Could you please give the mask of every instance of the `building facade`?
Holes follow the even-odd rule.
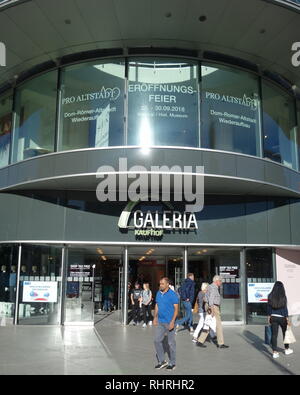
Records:
[[[292,44],[299,41],[300,6],[297,1],[274,1],[254,0],[245,5],[238,1],[177,1],[31,0],[25,1],[4,1],[0,8],[1,41],[6,45],[6,66],[0,68],[0,267],[0,317],[2,325],[19,324],[92,324],[102,319],[104,310],[113,309],[116,317],[124,324],[128,323],[128,291],[135,281],[148,281],[155,293],[161,276],[169,276],[177,288],[189,271],[195,273],[197,287],[219,273],[224,279],[221,293],[223,319],[230,324],[265,323],[266,297],[276,280],[283,280],[287,287],[291,316],[300,315],[300,299],[296,288],[300,278],[300,68],[293,64]],[[185,175],[196,199],[198,182],[203,188],[203,207],[194,213],[185,207],[193,203],[183,192]],[[135,193],[135,199],[130,199],[129,190]]]

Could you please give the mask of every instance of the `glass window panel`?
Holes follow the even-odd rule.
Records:
[[[202,147],[206,148],[237,152],[256,156],[260,156],[260,114],[259,87],[257,77],[251,74],[226,67],[206,64],[202,66],[201,103],[201,115],[202,119],[201,138]]]
[[[60,145],[60,150],[70,150],[83,148],[113,146],[124,145],[124,101],[125,69],[124,62],[116,60],[104,63],[96,62],[98,63],[91,62],[66,68],[62,71],[62,103],[60,127],[61,128]]]
[[[62,249],[54,246],[44,246],[24,245],[22,249],[20,276],[19,305],[19,324],[26,325],[55,325],[59,324],[60,310],[60,296],[62,284],[62,280],[61,273],[62,273],[61,262]]]
[[[12,95],[7,96],[7,95],[0,99],[0,167],[7,166],[9,163],[9,155],[11,142],[12,120]]]
[[[16,114],[17,114],[15,135],[14,140],[13,158],[14,162],[44,154],[50,153],[54,151],[55,130],[57,83],[57,71],[53,71],[42,75],[24,84],[17,89],[16,102]]]
[[[13,325],[13,321],[15,309],[16,296],[17,280],[18,250],[18,246],[1,245],[0,248],[0,258],[1,262],[0,271],[0,319],[1,325],[5,325],[9,322]]]
[[[140,146],[146,148],[155,145],[199,147],[198,131],[199,127],[198,106],[198,66],[194,63],[181,60],[169,59],[160,59],[140,58],[130,60],[129,64],[128,121],[128,144]]]
[[[194,273],[196,285],[196,296],[199,292],[203,283],[212,283],[213,277],[217,274],[223,278],[223,283],[220,289],[222,318],[225,321],[242,321],[243,317],[241,299],[241,283],[240,260],[240,251],[236,249],[202,248],[189,248],[188,263],[188,272]]]
[[[296,152],[295,143],[296,125],[295,102],[289,95],[278,88],[264,81],[262,84],[263,92],[263,105],[264,145],[264,156],[270,159],[296,169]]]
[[[271,283],[275,281],[274,269],[273,260],[273,252],[272,248],[260,248],[256,249],[246,249],[246,269],[247,283]],[[248,303],[247,308],[248,324],[260,324],[266,322],[267,314],[267,303]]]

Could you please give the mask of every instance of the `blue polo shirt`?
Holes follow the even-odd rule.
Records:
[[[166,293],[162,293],[161,291],[158,291],[156,295],[156,302],[158,306],[158,322],[161,323],[165,323],[169,324],[171,321],[174,315],[175,307],[174,309],[174,304],[179,304],[179,299],[177,295],[173,290],[169,289]]]

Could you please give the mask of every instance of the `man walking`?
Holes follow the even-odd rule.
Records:
[[[155,338],[154,342],[159,365],[155,365],[155,369],[161,369],[167,366],[167,370],[174,370],[176,366],[176,356],[175,325],[175,321],[178,314],[178,307],[179,301],[178,297],[174,291],[170,289],[169,284],[170,283],[168,278],[164,278],[160,280],[160,288],[156,296],[156,303],[153,324],[155,327]],[[165,352],[163,343],[165,335],[167,335],[170,354],[170,358],[169,365],[165,358]]]
[[[192,311],[195,294],[195,287],[194,274],[190,272],[179,290],[179,293],[181,298],[183,302],[183,306],[185,311],[184,317],[176,322],[176,331],[178,331],[180,326],[185,324],[188,326],[190,333],[194,333],[193,324],[193,313]]]
[[[216,319],[217,348],[225,349],[230,347],[224,344],[224,338],[220,310],[221,297],[220,295],[219,288],[222,284],[222,278],[219,276],[215,276],[213,279],[213,283],[209,286],[205,297],[206,301],[206,309],[211,309],[212,314]],[[209,333],[209,329],[208,331],[203,331],[198,341],[197,346],[204,348],[206,347],[204,344]]]

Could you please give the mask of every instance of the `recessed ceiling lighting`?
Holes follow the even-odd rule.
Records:
[[[201,22],[205,22],[207,19],[208,18],[204,15],[202,15],[197,19]]]

